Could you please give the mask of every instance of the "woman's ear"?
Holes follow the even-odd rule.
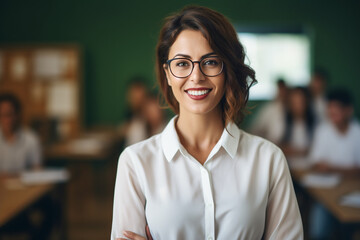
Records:
[[[171,82],[169,76],[169,69],[167,64],[163,64],[163,68],[166,76],[167,81],[169,86],[171,87]]]

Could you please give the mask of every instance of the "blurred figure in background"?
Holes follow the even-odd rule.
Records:
[[[327,72],[323,69],[319,68],[316,68],[313,73],[311,79],[310,84],[309,86],[312,97],[312,104],[316,118],[316,122],[319,123],[327,119],[326,108],[326,90],[327,84],[329,80],[329,76]]]
[[[121,127],[124,128],[120,131],[123,131],[125,136],[125,145],[128,146],[138,142],[147,138],[148,134],[147,133],[147,126],[146,121],[143,115],[142,109],[148,97],[148,92],[147,88],[145,84],[145,79],[141,77],[135,77],[131,79],[128,89],[127,100],[129,110],[127,114],[127,120],[126,124]]]
[[[42,152],[39,139],[32,131],[21,126],[21,102],[12,94],[8,93],[0,94],[0,180],[5,180],[9,178],[15,177],[25,170],[36,170],[41,168],[42,162]],[[45,197],[15,218],[1,230],[6,233],[17,233],[25,230],[31,234],[31,239],[37,240],[48,239],[50,235],[52,223],[52,203],[48,197]]]
[[[360,126],[357,120],[353,120],[354,109],[352,97],[348,91],[344,89],[337,89],[330,92],[327,97],[328,104],[327,109],[329,121],[319,126],[316,132],[314,142],[310,156],[310,158],[314,163],[314,169],[318,171],[325,172],[333,171],[360,174]]]
[[[268,103],[262,108],[257,116],[255,121],[250,131],[254,134],[265,138],[271,141],[276,144],[280,143],[284,133],[285,129],[285,108],[288,92],[288,88],[284,80],[280,78],[277,81],[277,94],[276,98],[272,101]]]
[[[305,157],[308,153],[312,139],[314,129],[315,125],[315,118],[311,106],[310,100],[310,95],[307,89],[303,87],[296,87],[290,90],[288,98],[288,102],[285,121],[285,130],[282,141],[281,145],[280,145],[286,156],[291,157]]]
[[[17,174],[27,169],[35,169],[40,168],[42,161],[42,153],[39,140],[33,132],[21,126],[21,105],[19,100],[13,95],[9,93],[0,95],[0,175]]]
[[[159,133],[164,129],[166,123],[165,120],[164,113],[159,104],[157,98],[153,96],[149,96],[149,97],[144,106],[142,112],[147,124],[147,137],[149,137]]]
[[[354,109],[352,97],[348,91],[344,89],[337,89],[330,92],[327,97],[327,110],[329,121],[324,123],[318,127],[315,134],[314,141],[310,155],[310,160],[314,162],[313,170],[324,173],[335,172],[355,176],[360,174],[360,125],[353,117]],[[309,227],[311,239],[331,239],[333,227],[336,222],[332,215],[320,204],[316,203],[311,210],[310,215],[310,223]]]

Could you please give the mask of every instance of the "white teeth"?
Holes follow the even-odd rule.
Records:
[[[210,92],[210,89],[206,90],[191,90],[187,91],[188,94],[196,96],[204,95]]]

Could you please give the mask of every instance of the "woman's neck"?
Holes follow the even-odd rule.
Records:
[[[199,149],[199,150],[211,148],[217,143],[221,136],[224,128],[224,123],[222,118],[221,109],[216,109],[207,114],[195,114],[184,111],[180,111],[179,117],[176,124],[176,129],[178,133],[181,142],[185,148],[189,147],[195,149]]]

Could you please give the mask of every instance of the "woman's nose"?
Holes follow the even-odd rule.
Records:
[[[190,80],[196,82],[197,82],[201,81],[205,79],[205,77],[201,70],[200,69],[200,63],[196,62],[198,63],[194,63],[194,67],[192,72],[190,76]]]

